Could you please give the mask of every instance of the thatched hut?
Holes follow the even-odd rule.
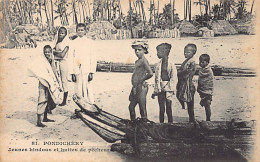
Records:
[[[177,28],[178,28],[181,34],[181,36],[196,36],[198,32],[198,30],[194,25],[189,22],[185,20],[184,19],[181,23],[177,24]]]
[[[226,20],[216,20],[211,22],[210,21],[210,25],[212,29],[213,30],[215,35],[231,35],[238,34],[238,33],[234,27]]]
[[[256,23],[256,18],[254,17],[250,17],[252,18],[242,21],[244,20],[236,21],[231,22],[231,23],[233,26],[238,32],[238,33],[243,34],[255,35],[256,33],[255,29]]]
[[[209,29],[206,27],[202,27],[201,29],[200,27],[198,34],[199,36],[208,38],[209,37],[214,37],[214,31]]]
[[[107,21],[96,21],[89,25],[89,33],[92,33],[92,37],[94,33],[95,36],[93,36],[97,39],[103,39],[101,40],[107,39],[111,39],[112,35],[112,31],[115,31],[116,29],[112,24]]]

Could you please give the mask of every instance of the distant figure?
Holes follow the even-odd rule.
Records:
[[[205,107],[206,117],[206,121],[210,121],[211,113],[211,107],[210,109],[212,99],[213,89],[213,85],[214,75],[212,70],[210,66],[209,67],[210,57],[208,54],[202,54],[199,58],[199,64],[202,69],[199,71],[198,86],[197,91],[199,94],[201,98],[200,105],[203,107]]]
[[[184,51],[184,55],[186,59],[182,64],[178,72],[177,94],[177,97],[182,106],[183,109],[185,109],[185,103],[187,103],[189,117],[189,121],[192,122],[196,121],[195,120],[194,111],[194,95],[196,90],[192,80],[194,75],[196,71],[196,64],[193,57],[196,54],[197,48],[195,44],[189,44],[185,46]]]
[[[62,106],[66,105],[67,98],[68,94],[68,60],[71,60],[71,56],[69,52],[69,45],[70,41],[68,37],[68,33],[66,28],[64,27],[60,27],[57,34],[57,39],[55,43],[54,51],[53,52],[56,57],[57,58],[55,59],[59,61],[59,66],[61,78],[62,85],[64,93],[64,97],[63,102],[58,106]]]
[[[136,117],[135,108],[137,104],[139,104],[140,114],[141,114],[141,118],[147,118],[146,103],[146,98],[148,90],[148,85],[145,81],[149,79],[153,76],[153,72],[147,60],[144,55],[144,54],[148,54],[148,46],[147,41],[135,41],[132,45],[132,47],[135,51],[135,53],[138,58],[138,60],[136,60],[134,70],[131,81],[132,83],[132,89],[129,98],[130,103],[129,105],[130,117],[133,121]]]
[[[25,46],[26,48],[26,44],[29,48],[36,48],[37,46],[37,45],[36,41],[32,39],[30,35],[29,35],[25,37]]]
[[[71,51],[73,54],[73,66],[70,66],[69,74],[71,74],[72,80],[75,84],[74,85],[74,92],[80,96],[81,96],[86,99],[89,103],[93,104],[94,102],[94,96],[92,82],[94,74],[96,71],[97,63],[95,55],[93,51],[92,50],[94,46],[94,41],[91,39],[86,37],[87,28],[85,24],[81,23],[79,23],[76,27],[76,29],[77,37],[73,40],[71,44],[72,44],[73,51]]]
[[[156,65],[155,74],[155,83],[154,92],[152,95],[153,100],[155,96],[158,96],[158,101],[160,109],[159,118],[160,123],[164,123],[164,116],[165,108],[168,118],[168,123],[172,123],[173,122],[172,111],[172,97],[176,92],[176,86],[178,78],[177,77],[177,72],[175,64],[169,60],[169,55],[172,45],[167,43],[162,43],[156,47],[157,51],[157,55],[159,59],[161,59],[159,63]]]
[[[49,91],[49,89],[40,82],[39,83],[39,93],[37,109],[37,126],[40,127],[44,127],[47,125],[42,124],[42,119],[41,121],[42,114],[44,114],[43,121],[44,122],[53,122],[55,121],[47,118],[47,113],[51,113],[51,109],[52,111],[56,106]],[[43,49],[44,55],[46,59],[51,66],[51,68],[56,78],[55,80],[56,80],[58,76],[56,74],[56,68],[54,64],[54,57],[52,53],[52,49],[49,45],[45,45]],[[61,88],[60,91],[62,91]],[[51,71],[50,73],[52,73]]]

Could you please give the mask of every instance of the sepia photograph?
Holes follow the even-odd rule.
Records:
[[[100,161],[126,162],[131,161],[155,161],[198,162],[208,161],[219,162],[258,162],[260,149],[259,129],[259,60],[259,25],[258,16],[259,2],[255,0],[0,0],[0,162],[55,161],[59,162]]]

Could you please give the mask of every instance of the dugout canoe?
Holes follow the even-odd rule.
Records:
[[[112,143],[111,151],[116,151],[126,155],[147,159],[173,159],[181,161],[189,159],[202,160],[208,160],[243,161],[249,160],[251,151],[254,147],[255,127],[255,121],[248,121],[236,122],[235,120],[227,121],[210,121],[212,122],[201,121],[182,123],[162,123],[155,123],[146,119],[141,119],[139,118],[133,121],[120,118],[101,109],[96,105],[90,104],[80,96],[74,95],[73,99],[80,109],[75,109],[75,115],[79,118],[98,135],[107,142]]]

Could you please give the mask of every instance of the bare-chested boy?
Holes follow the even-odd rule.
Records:
[[[160,109],[159,118],[160,123],[164,123],[164,116],[165,108],[168,118],[168,123],[172,123],[173,122],[172,111],[172,97],[176,92],[176,86],[178,78],[177,77],[177,72],[175,64],[168,58],[172,45],[167,43],[162,43],[156,47],[157,51],[157,55],[159,59],[161,59],[159,63],[157,65],[155,71],[155,85],[154,92],[152,96],[153,99],[155,97],[153,96],[158,96],[158,101]]]
[[[135,53],[138,58],[139,59],[135,62],[135,66],[131,81],[133,86],[129,97],[130,102],[129,106],[130,116],[131,120],[134,120],[136,118],[135,109],[136,105],[139,104],[140,114],[141,114],[141,118],[147,118],[146,103],[146,98],[148,90],[148,86],[146,82],[144,81],[149,79],[153,76],[153,72],[150,67],[148,62],[144,55],[148,53],[148,46],[147,41],[135,41],[132,45],[132,47],[135,51]]]

